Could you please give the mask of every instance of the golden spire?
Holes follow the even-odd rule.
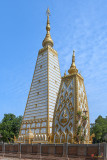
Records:
[[[70,69],[68,71],[69,74],[75,73],[79,72],[78,71],[75,64],[75,51],[73,50],[72,63]]]
[[[75,51],[73,50],[72,63],[71,67],[72,66],[75,66]]]
[[[65,77],[66,75],[66,69],[64,75]]]
[[[47,24],[46,28],[47,32],[45,38],[42,43],[43,47],[50,45],[52,48],[53,46],[53,41],[50,34],[50,24],[49,19],[50,11],[48,7],[46,14],[47,12]]]

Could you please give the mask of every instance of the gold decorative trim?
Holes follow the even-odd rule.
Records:
[[[47,46],[39,50],[38,55],[40,55],[44,52],[48,50],[49,51],[51,51],[54,55],[58,56],[57,52],[51,47],[49,46]]]
[[[48,46],[46,47],[47,49],[47,74],[48,86],[47,91],[48,95],[47,104],[47,120],[48,118],[47,123],[47,138],[49,134],[49,53]]]
[[[38,106],[38,105],[37,103],[37,107],[32,107],[30,108],[26,107],[26,111],[27,111],[34,108],[38,108],[39,106],[39,109],[42,109],[40,108],[48,105],[44,105]],[[34,103],[33,105],[29,105],[31,106],[35,105]],[[41,104],[43,103],[38,103]]]

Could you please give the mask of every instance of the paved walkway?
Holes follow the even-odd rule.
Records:
[[[56,157],[52,158],[54,157],[50,157],[46,156],[48,157],[44,156],[46,157],[36,158],[31,159],[25,158],[20,158],[22,159],[9,157],[4,157],[4,158],[0,156],[0,160],[85,160],[85,158],[78,158],[80,157],[76,158],[68,158],[60,157]],[[90,158],[89,160],[91,160]]]
[[[2,158],[4,157],[0,157],[0,160],[32,160],[30,159],[23,159],[15,158],[9,157],[11,158],[6,157]]]

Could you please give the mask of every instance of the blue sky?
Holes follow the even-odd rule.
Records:
[[[107,116],[107,49],[107,0],[50,0],[0,0],[0,67],[0,120],[2,119],[5,113],[12,113],[16,115],[23,115],[27,99],[28,94],[30,87],[38,52],[42,47],[42,42],[45,36],[46,32],[46,10],[49,6],[51,13],[50,19],[51,27],[51,36],[54,42],[54,49],[58,52],[61,74],[63,77],[64,72],[69,69],[72,59],[72,52],[74,48],[76,56],[76,65],[79,71],[83,75],[87,95],[90,115],[90,120],[91,124],[100,114],[104,117]]]

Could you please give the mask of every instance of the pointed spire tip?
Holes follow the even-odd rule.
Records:
[[[50,34],[50,25],[49,18],[50,12],[49,7],[46,12],[47,14],[47,21],[46,30],[47,32],[45,38],[42,43],[43,47],[48,46],[48,45],[52,47],[53,47],[53,41]]]
[[[50,11],[48,6],[46,13],[48,17],[50,15]]]
[[[75,57],[75,50],[73,50],[73,54]]]
[[[77,73],[79,71],[76,69],[75,60],[75,51],[73,49],[72,62],[70,69],[68,71],[69,74],[73,73]]]

